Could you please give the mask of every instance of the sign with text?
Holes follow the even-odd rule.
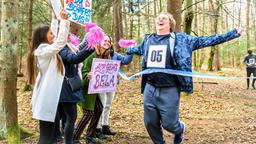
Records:
[[[114,92],[115,90],[117,85],[118,79],[118,74],[120,66],[120,61],[113,60],[103,59],[94,58],[93,60],[91,69],[92,77],[89,83],[88,95],[89,94],[97,93]]]
[[[68,12],[69,20],[70,20],[79,24],[85,25],[87,23],[91,21],[91,14],[92,4],[92,0],[64,0],[64,7],[67,12]]]

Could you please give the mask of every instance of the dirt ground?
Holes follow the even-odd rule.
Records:
[[[193,94],[189,95],[182,94],[180,108],[180,118],[186,123],[185,144],[251,144],[256,143],[256,91],[251,88],[247,91],[246,86],[246,81],[244,78],[220,79],[208,79],[194,78],[194,87],[195,91]],[[150,144],[152,143],[145,129],[143,121],[143,97],[140,93],[140,78],[137,78],[132,81],[126,81],[122,80],[118,88],[111,112],[111,127],[119,133],[115,136],[112,136],[103,141],[104,144]],[[22,143],[27,144],[37,143],[38,135],[38,121],[31,119],[31,105],[30,107],[31,92],[22,93],[21,90],[25,82],[20,78],[19,83],[18,107],[19,115],[19,124],[24,128],[35,133],[34,136],[22,140]],[[245,76],[245,70],[233,69],[223,69],[222,71],[214,74],[229,76]],[[168,144],[172,144],[172,135],[165,131],[165,137]],[[82,137],[81,142],[85,143]],[[206,74],[210,72],[202,72]]]

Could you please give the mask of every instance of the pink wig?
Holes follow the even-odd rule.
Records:
[[[97,26],[97,24],[90,22],[86,24],[85,31],[88,32],[90,31],[90,29],[96,26]]]
[[[118,43],[120,47],[125,48],[127,48],[128,47],[136,44],[136,41],[134,40],[128,40],[120,39]]]
[[[104,35],[105,35],[103,31],[100,27],[96,26],[91,28],[90,28],[88,33],[86,35],[86,39],[88,43],[90,48],[93,48],[98,44],[102,43],[104,40]]]
[[[77,36],[73,34],[70,34],[68,38],[69,38],[70,44],[71,42],[74,46],[78,46],[80,43],[80,37]]]

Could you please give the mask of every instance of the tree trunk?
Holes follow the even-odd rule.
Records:
[[[184,20],[184,29],[183,31],[188,34],[192,33],[191,32],[192,24],[194,15],[193,14],[192,6],[191,6],[193,2],[193,0],[186,0],[186,2],[185,9],[186,9],[184,18],[183,22]]]
[[[167,0],[167,11],[173,15],[175,20],[176,20],[176,30],[174,31],[179,32],[181,31],[181,15],[182,1],[180,0]]]
[[[115,45],[116,51],[117,51],[121,50],[119,48],[118,42],[122,37],[123,33],[122,35],[123,28],[122,30],[122,10],[121,12],[122,8],[121,10],[122,5],[121,4],[121,0],[114,0],[113,11],[114,21],[114,25],[115,41]]]
[[[151,29],[150,20],[150,16],[149,18],[150,12],[150,3],[148,0],[147,5],[146,11],[148,16],[146,17],[147,25],[148,32],[151,31],[152,27]]]
[[[32,39],[32,25],[33,11],[33,0],[29,0],[28,16],[28,44],[29,46]]]
[[[1,25],[1,21],[2,9],[2,0],[0,0],[0,23]],[[1,40],[1,36],[0,34],[0,38]],[[0,29],[1,31],[1,26]],[[0,44],[0,46],[1,46],[1,45]]]
[[[253,25],[254,39],[254,43],[255,41],[254,45],[256,45],[256,18],[254,15],[253,17],[253,21],[254,19]],[[253,4],[254,8],[254,14],[256,14],[256,0],[254,0],[254,6]]]
[[[27,5],[29,5],[28,10],[28,30],[27,45],[27,51],[29,51],[29,47],[32,39],[32,32],[33,26],[32,22],[33,18],[33,0],[29,0],[29,4]],[[27,83],[26,84],[23,89],[25,91],[29,91],[33,89],[32,86]],[[20,64],[22,61],[23,60],[20,60]]]
[[[215,53],[214,56],[214,64],[215,70],[219,71],[220,70],[221,70],[220,66],[219,53],[219,49],[218,47],[220,46],[214,46]],[[216,15],[214,21],[215,19],[214,26],[214,34],[217,34],[218,32],[218,22],[219,14],[221,6],[221,4],[219,0],[216,1],[217,3]]]
[[[200,49],[202,50],[199,50],[200,57],[199,62],[199,66],[197,67],[202,68],[205,58],[205,52],[206,54],[205,49]],[[203,14],[202,18],[203,16],[202,25],[202,33],[199,34],[201,35],[205,35],[206,25],[206,18]],[[205,9],[206,1],[203,1],[202,4],[203,9]],[[200,25],[200,23],[197,24]]]
[[[197,50],[198,51],[194,51],[193,54],[193,66],[195,70],[198,70],[198,65],[199,55],[199,51]],[[196,15],[195,13],[193,24],[193,29],[195,30],[193,30],[197,35],[199,30],[198,23],[198,14],[199,16],[198,12]],[[196,4],[194,7],[194,11],[197,12],[198,7]]]
[[[162,0],[159,0],[159,11],[162,12],[163,11]]]
[[[124,24],[123,22],[124,26],[124,38],[128,38],[129,34],[128,36],[128,22],[127,18],[128,20],[127,15],[125,11],[125,7],[123,4],[123,12],[124,10],[123,17],[124,22],[123,20]]]
[[[18,36],[17,38],[18,32],[18,12],[13,10],[18,10],[18,0],[2,0],[1,7],[2,5],[1,14],[1,38],[0,43],[1,41],[0,54],[0,99],[0,136],[7,138],[7,142],[13,144],[20,143],[20,139],[19,132],[17,114],[17,95],[16,91],[17,83],[17,50],[18,42],[17,44]]]
[[[156,18],[157,14],[157,1],[154,0],[153,4],[154,6],[154,15]]]
[[[129,37],[127,38],[132,39],[133,39],[133,29],[134,31],[133,26],[134,22],[134,18],[133,11],[134,13],[133,8],[133,2],[134,1],[130,0],[127,2],[129,3],[128,8],[128,13],[130,14],[129,17],[129,25],[130,23],[129,30]]]
[[[250,28],[250,24],[248,23],[250,23],[249,19],[251,18],[249,18],[250,12],[250,0],[246,0],[246,28],[248,32],[246,34],[246,39],[247,37],[246,41],[247,45],[246,44],[247,50],[250,49],[250,34],[249,30]]]
[[[209,7],[210,13],[213,15],[208,18],[210,18],[210,22],[212,25],[212,34],[216,34],[217,32],[218,21],[218,17],[219,5],[217,5],[217,11],[214,7],[214,4],[212,0],[209,0]],[[210,56],[208,62],[208,70],[213,71],[213,64],[214,62],[215,70],[220,70],[220,68],[218,52],[217,46],[213,46],[211,47]]]

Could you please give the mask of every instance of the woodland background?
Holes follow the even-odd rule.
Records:
[[[92,17],[92,21],[96,23],[103,28],[105,32],[113,37],[115,44],[115,50],[124,54],[124,50],[119,48],[117,44],[118,40],[122,38],[127,39],[135,39],[139,43],[143,38],[144,34],[155,32],[154,25],[154,19],[159,13],[168,11],[173,14],[177,22],[176,31],[198,36],[203,35],[208,35],[226,32],[236,27],[242,26],[246,28],[246,35],[240,38],[227,43],[206,49],[199,50],[193,53],[193,70],[213,74],[245,76],[243,59],[249,49],[255,50],[256,40],[256,0],[139,0],[93,0]],[[0,72],[0,133],[1,143],[36,143],[38,132],[37,122],[31,118],[31,108],[30,103],[32,87],[26,84],[26,56],[31,39],[33,28],[40,23],[50,24],[52,9],[48,0],[0,0]],[[191,129],[188,132],[189,137],[185,142],[190,143],[255,143],[254,139],[256,130],[255,121],[256,117],[255,113],[256,105],[255,92],[252,90],[245,90],[245,80],[238,79],[225,81],[219,80],[210,81],[208,80],[200,79],[194,83],[196,87],[195,93],[191,96],[182,96],[181,111],[181,117],[185,119]],[[143,98],[139,93],[139,78],[132,82],[121,81],[121,84],[118,89],[116,101],[113,108],[112,118],[114,127],[121,132],[118,136],[110,139],[108,143],[151,143],[143,126]],[[122,69],[130,74],[134,74],[140,70],[140,58],[135,56],[133,63]],[[82,38],[84,34],[84,28],[76,24],[72,24],[71,32],[78,35]],[[135,113],[135,119],[130,115]],[[128,88],[131,91],[123,91]],[[229,122],[225,126],[223,122]],[[123,111],[119,110],[121,106]]]

